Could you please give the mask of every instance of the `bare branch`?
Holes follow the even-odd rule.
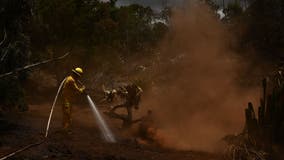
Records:
[[[1,63],[5,58],[8,52],[8,49],[6,49],[3,54],[0,60]],[[9,48],[11,44],[9,44],[8,47]]]
[[[6,56],[8,52],[6,50],[0,60],[2,62]]]
[[[2,43],[3,45],[7,37],[6,29],[4,27],[4,37],[2,41],[0,43],[0,48],[2,45]]]
[[[0,75],[0,79],[1,78],[14,74],[12,73],[17,73],[17,72],[29,69],[40,65],[48,63],[54,61],[59,60],[64,58],[70,54],[70,52],[68,52],[62,56],[59,57],[46,60],[44,60],[44,61],[32,64],[19,68],[17,68],[13,71],[5,73]]]

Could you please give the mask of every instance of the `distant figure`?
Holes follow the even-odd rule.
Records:
[[[70,127],[72,123],[72,117],[71,119],[72,109],[72,101],[78,93],[81,94],[85,93],[85,88],[79,81],[83,73],[83,70],[80,68],[76,68],[72,70],[72,74],[70,76],[66,77],[63,87],[62,91],[63,99],[63,104],[62,108],[63,114],[63,129],[69,133],[71,133],[71,129]]]
[[[137,122],[137,120],[133,120],[132,112],[133,106],[135,109],[139,109],[139,104],[141,99],[141,95],[143,91],[138,85],[134,84],[130,84],[125,86],[119,87],[119,88],[116,92],[119,96],[125,99],[125,102],[121,104],[115,106],[111,108],[111,110],[107,113],[110,117],[120,119],[123,121],[123,128],[127,128],[131,127],[132,124]],[[127,114],[128,115],[120,115],[114,112],[119,108],[126,108]]]
[[[103,87],[102,86],[105,95],[104,96],[103,102],[104,101],[109,102],[113,102],[115,97],[117,94],[117,90],[115,89],[110,90],[106,90],[104,84]]]

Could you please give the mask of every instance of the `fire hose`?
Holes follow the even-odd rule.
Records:
[[[30,144],[13,152],[6,155],[0,158],[0,160],[4,160],[13,156],[28,149],[39,145],[47,141],[47,138],[49,129],[52,116],[56,103],[58,96],[64,83],[66,79],[64,79],[61,83],[57,91],[57,93],[53,102],[50,113],[46,129],[45,133],[45,137],[44,139],[39,141],[35,143]]]

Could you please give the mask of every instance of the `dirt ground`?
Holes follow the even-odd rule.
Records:
[[[180,151],[156,147],[154,146],[138,144],[134,137],[126,136],[118,127],[119,124],[108,118],[106,120],[114,133],[118,142],[113,144],[107,143],[103,140],[98,129],[91,111],[88,106],[73,106],[73,133],[69,135],[64,134],[61,130],[61,106],[57,104],[51,126],[49,137],[47,141],[40,145],[29,149],[9,159],[20,160],[38,160],[43,159],[62,160],[66,159],[79,160],[148,160],[152,159],[155,160],[217,160],[222,159],[221,156],[215,154],[196,151]],[[30,106],[30,110],[27,112],[10,115],[8,114],[0,119],[0,156],[7,154],[29,144],[39,141],[44,137],[44,133],[50,109],[50,104],[44,104],[42,105],[34,105]]]

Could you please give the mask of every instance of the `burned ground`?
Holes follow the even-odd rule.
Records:
[[[148,159],[167,160],[177,159],[182,160],[215,160],[220,159],[220,156],[208,153],[195,151],[180,151],[163,148],[158,148],[154,146],[138,144],[133,137],[125,137],[118,128],[116,128],[114,123],[111,123],[111,128],[115,133],[118,142],[113,144],[106,143],[102,138],[93,118],[90,109],[86,106],[79,107],[75,105],[74,118],[73,134],[67,135],[60,131],[61,121],[61,112],[57,112],[52,122],[53,126],[47,141],[40,145],[29,149],[11,158],[16,160],[27,159],[31,160],[36,159],[75,159],[86,160],[90,159],[107,160],[144,160]],[[47,116],[50,106],[45,104],[46,105],[35,106],[31,106],[30,111],[13,115],[13,117],[6,117],[5,120],[1,120],[1,128],[0,147],[1,155],[7,154],[31,143],[35,143],[43,138],[43,133],[46,122]],[[60,110],[60,106],[57,106],[56,110]]]

